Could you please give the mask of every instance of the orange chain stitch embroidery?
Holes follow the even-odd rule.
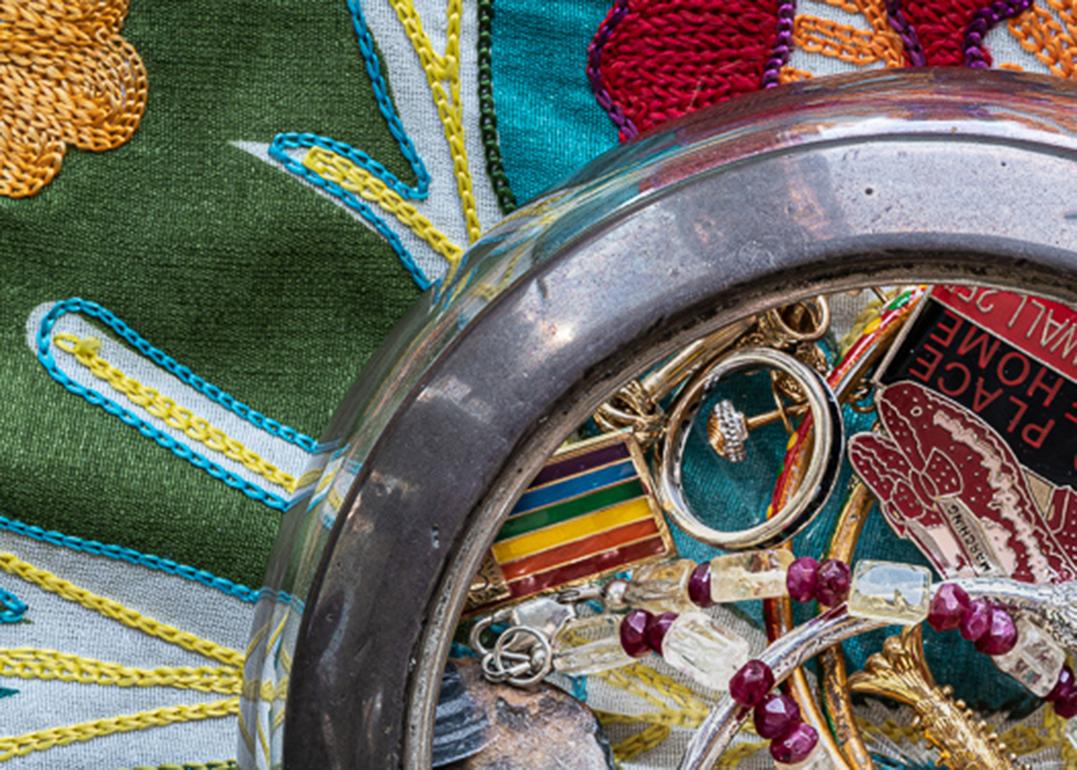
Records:
[[[1047,10],[1035,5],[1024,13],[1010,20],[1009,27],[1011,34],[1016,38],[1023,49],[1035,55],[1054,75],[1072,79],[1077,78],[1077,0],[1046,0],[1045,4],[1057,12],[1062,24]]]
[[[146,105],[148,84],[144,65],[136,49],[120,35],[129,0],[0,0],[0,195],[17,198],[34,195],[54,178],[61,166],[67,145],[96,152],[114,149],[130,139],[138,127]]]

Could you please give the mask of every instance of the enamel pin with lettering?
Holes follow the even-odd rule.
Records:
[[[881,431],[852,437],[849,456],[855,471],[880,500],[884,516],[899,535],[913,540],[944,576],[1000,574],[1038,583],[1077,578],[1077,310],[1051,301],[991,289],[935,286],[875,377]]]
[[[507,518],[472,585],[468,599],[469,612],[561,588],[675,553],[673,542],[653,495],[653,488],[644,458],[630,431],[621,431],[581,442],[555,453],[529,486]]]

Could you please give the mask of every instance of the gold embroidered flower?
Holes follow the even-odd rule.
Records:
[[[59,172],[67,145],[94,152],[114,149],[129,139],[137,129],[146,105],[148,87],[145,69],[137,50],[120,35],[129,0],[0,0],[0,195],[17,198],[36,194]]]

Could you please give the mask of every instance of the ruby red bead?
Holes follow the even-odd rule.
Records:
[[[768,696],[759,704],[754,709],[753,719],[757,734],[761,737],[767,739],[773,739],[781,736],[801,721],[799,706],[793,698],[787,695],[775,693]]]
[[[662,643],[669,628],[679,615],[677,613],[667,612],[652,617],[645,630],[645,640],[648,646],[660,655],[662,654]]]
[[[767,664],[757,659],[753,659],[744,664],[733,677],[730,682],[729,692],[734,701],[743,706],[752,708],[759,704],[774,685],[775,680],[773,672]]]
[[[987,632],[991,624],[992,609],[990,603],[984,598],[972,600],[960,623],[960,633],[966,640],[975,642]]]
[[[828,606],[836,606],[845,600],[848,596],[851,583],[851,573],[848,565],[839,560],[831,559],[821,563],[818,572],[818,581],[815,594],[816,599],[822,604]]]
[[[802,722],[792,728],[788,732],[772,742],[770,746],[770,752],[775,761],[787,764],[793,764],[801,762],[808,758],[818,743],[818,734],[813,727]]]
[[[688,585],[688,592],[690,600],[698,606],[706,608],[711,606],[715,603],[712,598],[711,589],[711,564],[709,560],[701,563],[695,568],[690,577]]]
[[[978,651],[989,655],[996,656],[1008,653],[1016,646],[1018,639],[1018,633],[1015,622],[1009,612],[1002,608],[995,607],[991,614],[991,621],[985,634],[978,639],[975,644]]]
[[[1055,713],[1066,720],[1077,716],[1077,687],[1071,687],[1062,697],[1054,701],[1053,706]]]
[[[813,557],[801,557],[793,561],[787,571],[786,580],[786,587],[791,598],[800,602],[807,602],[813,599],[817,590],[818,580],[819,564]]]
[[[936,592],[931,602],[927,619],[929,624],[937,631],[951,630],[960,626],[963,618],[969,607],[970,599],[966,591],[956,584],[950,583],[944,583]]]
[[[627,613],[621,622],[619,630],[621,646],[627,654],[633,657],[641,657],[649,653],[651,649],[646,640],[646,630],[653,618],[652,614],[644,610],[636,609]]]
[[[1052,702],[1060,700],[1067,696],[1074,688],[1075,681],[1073,671],[1068,665],[1064,665],[1060,672],[1059,677],[1054,687],[1045,699]]]

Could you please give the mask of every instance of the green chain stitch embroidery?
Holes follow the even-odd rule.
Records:
[[[493,93],[492,58],[492,24],[494,15],[493,0],[478,0],[478,87],[480,114],[480,130],[486,163],[486,169],[491,181],[502,214],[509,214],[517,208],[518,204],[503,166],[498,136],[496,112]]]

